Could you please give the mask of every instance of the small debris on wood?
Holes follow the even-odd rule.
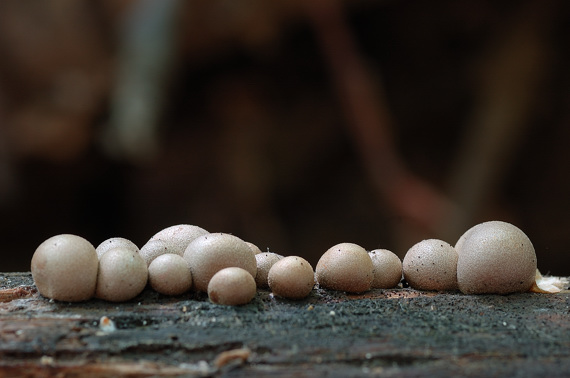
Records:
[[[232,364],[240,365],[246,362],[251,354],[251,350],[247,348],[238,348],[240,349],[235,349],[223,352],[218,355],[214,361],[214,367],[221,368],[231,363]]]
[[[19,287],[0,290],[0,302],[4,303],[19,299],[30,297],[35,294],[36,294],[37,290],[35,286],[21,286]]]
[[[104,334],[114,332],[116,329],[115,323],[110,319],[106,316],[104,316],[100,319],[99,326],[100,332]]]

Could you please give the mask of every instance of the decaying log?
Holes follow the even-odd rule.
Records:
[[[421,292],[410,289],[374,290],[358,296],[316,289],[306,300],[292,301],[275,298],[267,291],[261,291],[249,305],[233,307],[211,304],[203,294],[191,293],[173,298],[160,295],[149,289],[130,302],[115,303],[93,300],[81,303],[63,303],[45,299],[35,290],[30,273],[0,273],[0,376],[133,377],[158,376],[273,376],[277,375],[310,376],[357,376],[367,374],[387,376],[518,376],[562,376],[570,370],[570,291],[551,295],[528,293],[502,296],[496,295],[473,296],[456,293]],[[100,319],[105,316],[115,323],[115,329],[100,327]]]

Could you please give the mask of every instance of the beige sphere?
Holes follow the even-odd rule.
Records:
[[[315,284],[314,277],[314,272],[312,267],[308,261],[298,256],[287,256],[274,263],[270,269],[268,275],[268,284],[274,295],[285,298],[292,299],[301,299],[307,297],[311,292]]]
[[[39,245],[34,254],[31,261],[31,270],[34,281],[41,295],[55,300],[71,302],[85,301],[91,299],[95,292],[97,279],[98,265],[97,254],[93,245],[85,239],[79,236],[68,234],[62,234],[51,237]]]
[[[194,288],[198,291],[206,292],[208,288],[208,284],[213,275],[223,268],[232,267],[239,267],[244,269],[250,273],[252,277],[256,276],[257,267],[255,255],[249,246],[242,240],[234,235],[223,233],[212,233],[200,236],[193,240],[187,247],[184,253],[184,258],[187,262],[192,273],[193,283]]]
[[[500,221],[491,221],[478,224],[467,231],[457,242],[458,254],[457,277],[459,289],[465,294],[483,294],[488,293],[505,294],[517,292],[527,292],[535,282],[537,263],[535,251],[531,241],[526,234],[514,225]]]
[[[220,270],[214,274],[209,282],[207,290],[209,299],[214,303],[225,305],[241,305],[249,303],[255,297],[256,291],[256,284],[250,272],[238,267],[229,267]]]
[[[99,271],[97,279],[97,287],[95,295],[97,298],[113,302],[118,302],[127,301],[134,298],[142,292],[146,285],[148,280],[148,269],[145,262],[139,254],[128,248],[119,247],[108,251],[102,255],[99,261]]]
[[[262,252],[258,246],[250,242],[246,242],[246,243],[250,248],[255,255],[262,253]]]
[[[370,290],[372,282],[374,278],[374,266],[370,257],[365,249],[358,245],[353,243],[340,243],[330,248],[322,255],[317,264],[316,269],[316,279],[321,287],[327,289],[357,293],[364,292]]]
[[[177,254],[164,254],[154,259],[148,267],[150,286],[159,293],[166,295],[179,295],[184,293],[191,289],[192,283],[192,278],[190,269],[185,259]]]
[[[370,256],[374,266],[374,278],[371,285],[372,288],[383,289],[388,289],[396,287],[402,279],[402,263],[399,257],[392,252],[386,249],[377,249],[369,252],[369,256]]]
[[[114,237],[106,240],[102,242],[96,247],[96,250],[99,260],[103,254],[112,249],[119,247],[123,247],[131,250],[135,252],[139,253],[138,247],[131,241],[127,239],[120,237]]]
[[[457,277],[456,279],[458,255],[455,250],[451,245],[444,241],[436,239],[428,239],[420,242],[411,247],[406,254],[403,261],[403,271],[404,277],[411,287],[420,290],[436,290],[440,291],[453,290],[457,290]]]
[[[148,265],[157,257],[163,254],[171,253],[183,256],[185,250],[189,243],[196,238],[209,233],[207,231],[195,225],[181,224],[179,225],[171,226],[164,229],[152,236],[149,240],[140,250],[140,254]]]
[[[268,275],[269,271],[273,265],[278,261],[284,257],[280,255],[275,253],[269,252],[264,253],[260,253],[255,255],[256,260],[257,264],[257,273],[255,279],[258,288],[268,288]]]

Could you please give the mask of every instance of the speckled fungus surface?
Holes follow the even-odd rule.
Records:
[[[219,233],[213,233],[200,236],[192,241],[187,247],[184,254],[184,259],[187,261],[192,273],[193,283],[194,288],[198,291],[206,292],[208,288],[208,284],[212,276],[222,269],[229,267],[239,267],[246,270],[254,277],[256,276],[257,267],[255,255],[249,246],[241,239],[231,234]]]
[[[383,289],[395,288],[400,282],[402,278],[402,262],[398,256],[389,250],[383,249],[377,249],[369,252],[369,256],[371,257],[374,267],[374,278],[371,285],[372,288]]]
[[[451,245],[444,241],[436,239],[428,239],[420,242],[411,247],[406,254],[403,261],[403,269],[404,277],[411,287],[420,290],[457,290],[457,268],[458,254]]]
[[[314,272],[310,263],[306,260],[298,256],[287,256],[274,263],[268,273],[268,284],[274,295],[285,298],[292,299],[301,299],[307,297],[314,287]]]
[[[73,302],[83,301],[91,299],[95,293],[99,261],[94,246],[88,241],[80,236],[68,234],[62,234],[51,237],[39,245],[32,258],[31,265],[31,270],[34,281],[40,293],[44,296],[55,300]]]
[[[220,270],[214,274],[209,282],[207,291],[209,299],[214,303],[225,305],[231,305],[235,306],[249,303],[254,297],[256,293],[256,284],[250,272],[238,267],[229,267]]]
[[[457,277],[459,288],[465,294],[480,294],[489,293],[504,294],[529,291],[535,281],[537,266],[537,261],[534,248],[530,240],[524,232],[512,224],[500,221],[489,221],[477,225],[468,230],[461,236],[456,244],[456,249],[459,255],[457,267]]]
[[[148,265],[157,257],[163,254],[171,253],[183,256],[186,248],[191,241],[200,236],[207,234],[209,232],[195,225],[182,224],[168,227],[160,231],[151,237],[140,250],[140,254]]]
[[[257,271],[255,279],[258,288],[268,288],[268,275],[269,271],[274,264],[278,261],[284,257],[276,253],[268,252],[260,253],[255,255],[256,260],[257,264]]]
[[[102,242],[96,247],[96,251],[99,259],[105,253],[110,250],[119,247],[123,247],[131,250],[135,252],[139,253],[139,248],[131,241],[125,238],[119,237],[114,237],[106,240]]]
[[[316,269],[316,278],[319,284],[322,288],[355,293],[364,292],[370,290],[372,282],[374,278],[374,267],[371,259],[367,251],[359,245],[352,243],[340,243],[330,248],[322,255],[317,264]]]

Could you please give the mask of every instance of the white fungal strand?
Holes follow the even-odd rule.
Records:
[[[570,284],[570,280],[566,277],[547,276],[543,276],[537,268],[535,279],[535,284],[532,286],[531,291],[541,293],[549,293],[549,294],[561,292],[563,290],[567,290]]]

